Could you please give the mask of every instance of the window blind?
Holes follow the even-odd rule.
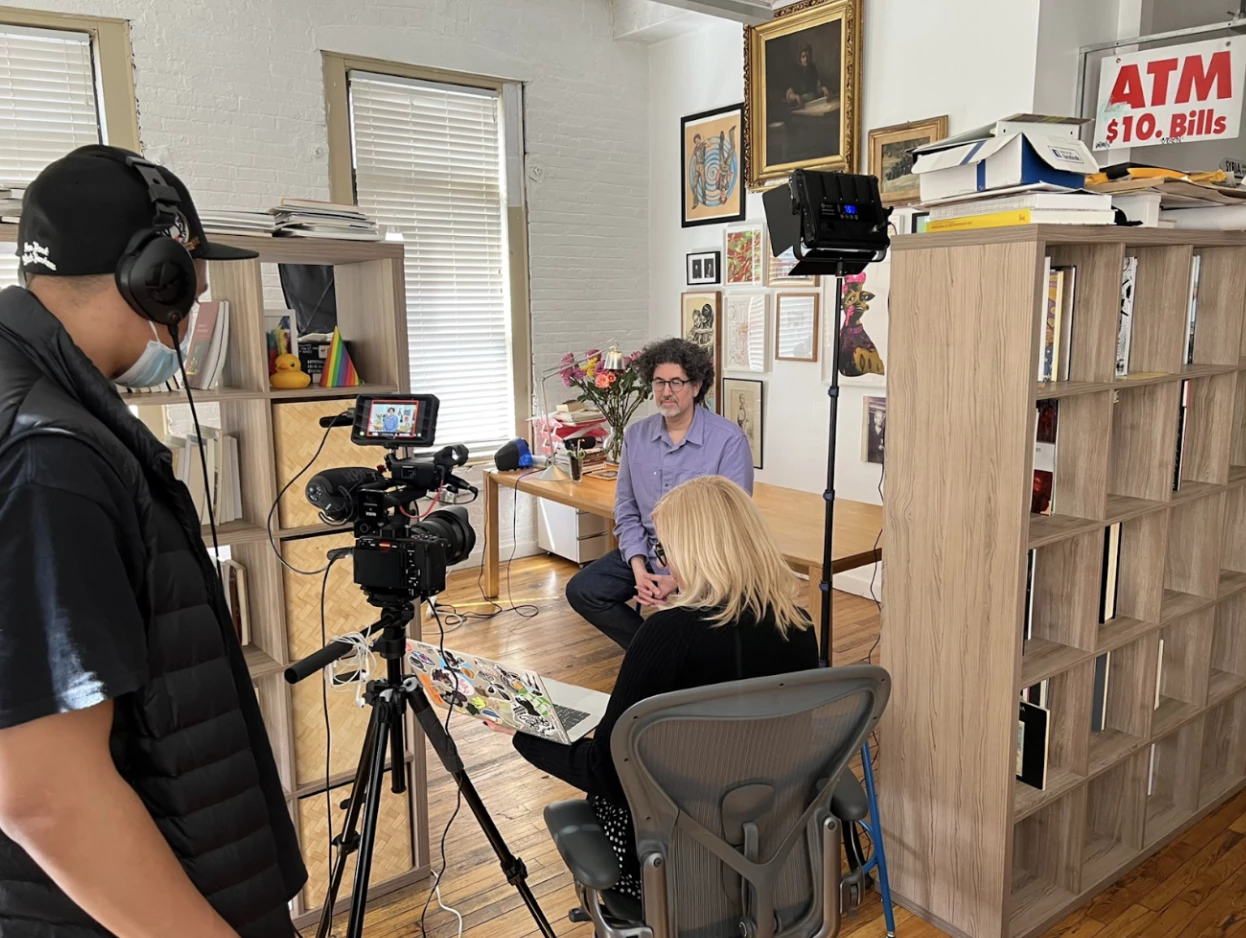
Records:
[[[493,91],[352,71],[349,78],[354,175],[358,205],[382,225],[401,231],[405,241],[405,275],[411,392],[432,393],[440,398],[438,443],[463,443],[481,455],[514,436],[515,412],[507,267],[507,254],[499,96]]]
[[[102,142],[92,46],[90,34],[0,24],[0,187],[27,185],[45,165],[79,146]],[[17,260],[6,250],[0,254],[0,286],[16,283]]]

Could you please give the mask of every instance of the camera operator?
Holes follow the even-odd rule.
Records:
[[[159,386],[176,373],[178,362],[172,331],[187,335],[186,320],[172,330],[141,311],[140,290],[168,288],[189,302],[206,289],[206,261],[255,257],[253,253],[209,243],[185,186],[165,169],[158,188],[123,149],[91,145],[49,165],[26,191],[17,248],[25,286],[0,292],[0,933],[7,938],[81,938],[110,934],[125,938],[267,938],[294,935],[287,904],[307,877],[250,679],[188,491],[173,475],[170,453],[126,407],[113,386]],[[123,273],[140,248],[140,234],[169,221],[180,263],[161,265],[135,289]],[[182,272],[171,286],[163,280],[172,268]]]

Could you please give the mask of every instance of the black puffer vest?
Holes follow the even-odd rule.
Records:
[[[130,495],[143,543],[132,547],[142,555],[145,582],[134,584],[145,621],[150,681],[139,691],[116,700],[111,752],[120,773],[139,795],[196,887],[243,938],[287,938],[293,934],[287,903],[307,879],[244,658],[232,628],[212,562],[203,545],[198,521],[184,485],[174,478],[169,451],[137,420],[51,314],[27,291],[11,287],[0,294],[0,452],[35,434],[65,434],[87,444],[111,467]],[[8,938],[81,938],[106,934],[51,881],[20,847],[0,833],[0,937]]]

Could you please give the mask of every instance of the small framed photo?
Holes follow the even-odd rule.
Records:
[[[920,201],[920,180],[912,171],[914,161],[913,150],[948,137],[948,116],[944,115],[919,121],[879,128],[869,131],[870,172],[878,178],[883,204],[890,206],[905,205]]]
[[[781,293],[776,295],[776,328],[775,359],[780,360],[817,362],[818,355],[819,295],[815,293]]]
[[[724,249],[725,275],[723,283],[728,286],[746,286],[761,287],[763,283],[763,272],[765,248],[764,228],[759,224],[745,226],[727,228],[724,235]]]
[[[749,442],[755,469],[763,469],[764,426],[763,405],[763,382],[759,380],[728,378],[724,378],[722,384],[724,407],[723,415],[737,424],[743,431]]]
[[[686,281],[689,286],[719,284],[721,275],[720,271],[721,251],[706,251],[686,254]]]
[[[765,259],[765,285],[769,287],[786,287],[807,286],[814,287],[818,285],[819,279],[816,275],[798,276],[791,276],[789,272],[794,268],[797,262],[789,249],[780,257],[773,256],[770,252],[766,252]]]
[[[862,462],[880,465],[884,464],[885,442],[886,397],[865,396],[863,402]]]

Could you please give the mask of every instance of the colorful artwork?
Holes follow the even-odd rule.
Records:
[[[740,154],[741,126],[743,104],[727,108],[709,111],[683,118],[681,123],[682,227],[741,220],[746,216]]]
[[[876,299],[875,294],[866,289],[868,273],[845,276],[843,287],[843,306],[844,322],[841,332],[839,354],[838,358],[840,374],[846,377],[858,377],[869,374],[885,376],[885,365],[879,349],[866,331],[863,321],[870,308],[870,302]]]
[[[728,229],[725,234],[726,278],[724,284],[734,286],[761,286],[763,278],[764,231],[760,225]]]
[[[721,294],[717,291],[687,292],[681,296],[681,336],[709,351],[714,362],[716,383],[721,371],[721,360],[719,343]],[[712,411],[717,412],[718,400],[715,387],[710,387],[704,399],[704,405]]]
[[[763,293],[741,293],[727,295],[724,316],[725,370],[730,371],[766,372],[766,341],[768,296]]]

